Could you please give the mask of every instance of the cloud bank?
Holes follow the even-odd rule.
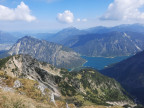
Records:
[[[109,5],[107,10],[105,14],[99,19],[103,20],[144,20],[144,12],[140,11],[140,8],[144,6],[144,0],[114,0],[114,2]]]
[[[21,2],[20,5],[18,5],[15,9],[11,9],[2,5],[0,5],[0,20],[10,21],[14,21],[19,20],[26,21],[30,22],[36,19],[37,18],[31,15],[29,7],[23,2]]]
[[[74,17],[73,13],[69,10],[66,10],[62,13],[58,13],[57,18],[58,21],[62,23],[73,23],[74,19]]]

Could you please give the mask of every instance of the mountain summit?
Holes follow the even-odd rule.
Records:
[[[25,36],[17,41],[17,43],[13,45],[13,46],[8,52],[9,55],[22,54],[27,54],[41,61],[47,62],[57,67],[71,68],[75,67],[80,66],[86,61],[80,57],[80,55],[68,48],[61,45],[50,42],[49,42],[42,40],[36,39],[32,37],[28,36]]]

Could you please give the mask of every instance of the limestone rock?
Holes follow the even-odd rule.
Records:
[[[22,83],[18,80],[17,79],[14,83],[13,88],[18,88],[22,86]]]
[[[85,61],[85,60],[81,58],[79,54],[75,52],[71,49],[58,44],[57,44],[50,42],[37,39],[33,38],[29,36],[25,36],[17,41],[17,43],[12,46],[12,47],[8,52],[9,55],[23,54],[27,54],[41,61],[43,61],[51,64],[57,67],[64,68],[71,68],[75,67],[82,66],[82,65]]]

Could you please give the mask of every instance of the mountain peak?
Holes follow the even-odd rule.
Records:
[[[25,36],[23,37],[19,40],[28,39],[37,39],[31,36]]]
[[[65,47],[61,45],[50,42],[37,39],[30,36],[25,36],[17,41],[17,43],[13,45],[13,46],[8,52],[9,55],[22,54],[27,54],[41,61],[47,62],[57,67],[66,68],[71,68],[75,67],[80,66],[86,61],[80,57],[80,55],[69,48]]]
[[[72,26],[72,27],[65,28],[61,31],[59,32],[68,32],[71,31],[69,32],[74,31],[79,31],[79,29],[77,29],[77,28]]]

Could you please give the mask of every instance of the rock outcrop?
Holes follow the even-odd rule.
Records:
[[[38,81],[38,82],[43,84],[40,84],[44,86],[39,86],[39,88],[42,92],[44,90],[41,90],[45,88],[45,86],[51,90],[56,96],[60,96],[60,94],[58,90],[56,89],[58,88],[55,82],[55,77],[53,76],[60,76],[60,69],[58,69],[49,64],[43,63],[45,62],[40,62],[28,55],[15,55],[17,56],[12,56],[4,59],[0,62],[5,62],[3,66],[2,68],[1,66],[1,70],[2,70],[8,74],[6,75],[8,75],[14,78],[15,77],[21,78],[25,78]],[[18,85],[18,81],[16,81],[14,86],[17,87],[21,84],[19,83]]]

